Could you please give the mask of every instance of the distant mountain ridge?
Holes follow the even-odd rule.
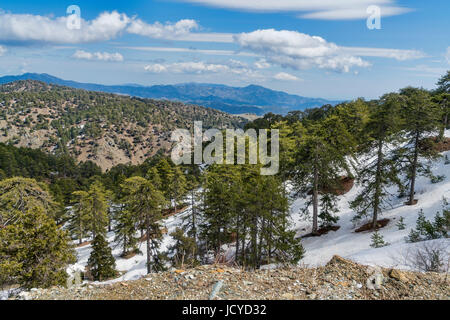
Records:
[[[212,108],[233,114],[253,113],[258,115],[262,115],[269,112],[280,114],[285,114],[291,111],[317,107],[327,104],[335,105],[342,101],[332,101],[320,98],[311,98],[294,95],[279,91],[276,91],[255,85],[251,85],[244,87],[232,87],[224,85],[191,83],[171,85],[162,85],[144,86],[135,84],[119,85],[104,85],[89,83],[82,83],[58,78],[47,74],[26,73],[21,75],[0,77],[0,84],[21,80],[36,80],[51,84],[61,85],[79,89],[102,92],[121,94],[145,98],[173,100]]]

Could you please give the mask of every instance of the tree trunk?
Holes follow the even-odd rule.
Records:
[[[192,235],[195,241],[196,242],[197,242],[197,238],[196,221],[196,214],[194,196],[195,198],[195,192],[193,188],[192,190],[191,198],[192,222],[192,231],[193,235]]]
[[[419,133],[416,133],[415,141],[414,146],[414,155],[413,162],[411,165],[411,178],[410,189],[409,200],[408,204],[410,205],[414,205],[415,185],[417,167],[419,147]]]
[[[318,230],[318,183],[319,177],[318,173],[317,162],[314,166],[314,172],[313,193],[313,221],[312,234],[316,234]]]
[[[147,272],[149,275],[152,271],[151,264],[151,258],[150,239],[150,223],[149,218],[147,213],[146,220],[146,230],[147,234],[146,235],[147,253]]]
[[[373,213],[372,228],[375,230],[377,227],[378,209],[379,209],[381,193],[381,187],[382,171],[381,173],[382,168],[381,167],[383,159],[383,154],[382,150],[383,146],[383,141],[381,138],[378,143],[377,164],[375,183],[375,191],[373,207]]]
[[[444,141],[445,131],[447,127],[448,119],[448,112],[446,111],[444,111],[444,116],[442,120],[442,126],[439,133],[439,139],[440,141]],[[444,107],[443,109],[445,110],[446,108],[447,100],[445,99],[443,103]]]
[[[239,249],[239,242],[240,238],[239,236],[240,232],[239,228],[240,222],[240,215],[238,212],[237,217],[236,234],[236,242],[235,259],[235,263],[238,263]]]
[[[83,234],[83,230],[81,218],[80,216],[79,221],[79,225],[80,231],[79,242],[80,246],[82,244]]]

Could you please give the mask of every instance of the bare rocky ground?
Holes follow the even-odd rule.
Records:
[[[237,300],[245,299],[252,300],[280,299],[291,300],[321,299],[358,300],[408,299],[433,300],[449,300],[450,295],[448,274],[406,272],[393,269],[376,268],[360,265],[336,256],[325,266],[316,268],[292,268],[254,271],[250,272],[219,265],[209,265],[186,270],[176,270],[160,273],[151,274],[139,280],[113,283],[105,285],[85,284],[79,287],[67,289],[63,288],[40,289],[22,293],[14,299],[59,300],[148,300],[194,300],[198,299]]]

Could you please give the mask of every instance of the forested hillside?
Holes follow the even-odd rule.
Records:
[[[90,160],[97,164],[104,170],[119,164],[128,163],[138,164],[160,151],[164,153],[170,146],[170,132],[176,128],[190,128],[194,121],[202,121],[205,128],[243,127],[245,120],[216,110],[174,102],[134,98],[124,96],[80,90],[29,80],[10,83],[0,86],[0,141],[16,146],[44,150],[52,154],[64,154],[72,156],[78,161]]]
[[[270,114],[247,125],[248,128],[278,129],[280,134],[280,170],[276,176],[260,175],[260,165],[176,165],[162,153],[137,165],[120,164],[103,173],[91,162],[75,164],[60,154],[51,156],[25,149],[0,145],[0,239],[4,246],[0,246],[0,286],[43,287],[72,284],[75,280],[68,277],[77,274],[90,281],[127,280],[172,268],[184,269],[204,264],[222,263],[236,265],[248,270],[297,265],[303,261],[317,261],[346,247],[346,251],[359,257],[376,256],[384,262],[391,240],[398,248],[408,244],[413,256],[421,256],[422,262],[412,261],[411,268],[422,271],[448,272],[448,248],[428,247],[440,240],[447,245],[450,226],[448,175],[450,140],[448,130],[450,72],[446,73],[432,90],[408,87],[369,101],[362,99],[280,116]],[[145,112],[146,101],[132,99],[61,88],[52,89],[41,83],[21,82],[14,84],[16,92],[2,95],[6,106],[27,105],[37,91],[40,99],[33,102],[52,101],[56,104],[46,108],[49,117],[60,116],[48,125],[58,134],[83,123],[83,134],[93,139],[117,131],[123,121],[135,124],[155,119],[168,112],[166,108],[153,108],[154,112]],[[29,114],[19,121],[39,125]],[[69,136],[57,149],[71,148]],[[367,282],[364,290],[374,290],[371,286],[380,284]],[[116,101],[130,103],[125,107],[115,106]],[[16,115],[5,112],[8,121]],[[22,97],[20,101],[11,97],[12,93]],[[60,100],[46,96],[66,97]],[[40,108],[34,107],[38,117]],[[74,100],[78,108],[73,111]]]

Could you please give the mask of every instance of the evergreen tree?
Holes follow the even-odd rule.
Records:
[[[413,205],[416,203],[414,198],[415,190],[415,186],[417,175],[429,172],[429,165],[425,162],[428,160],[433,160],[439,155],[432,146],[432,142],[428,135],[436,132],[439,127],[439,110],[436,105],[432,100],[429,92],[423,89],[418,89],[409,87],[401,90],[401,95],[407,100],[403,108],[404,128],[406,135],[407,141],[404,147],[398,150],[398,159],[395,161],[400,161],[404,163],[403,170],[406,174],[407,184],[409,187],[408,204]]]
[[[178,204],[181,198],[186,192],[186,178],[180,166],[176,166],[170,161],[164,158],[158,162],[157,167],[158,173],[160,178],[162,182],[161,184],[162,188],[161,189],[164,193],[165,197],[169,200],[173,206],[174,212],[176,213]]]
[[[140,177],[132,177],[125,180],[125,181],[122,185],[123,191],[127,196],[126,202],[124,203],[126,209],[137,214],[144,223],[146,234],[145,233],[147,248],[147,272],[151,273],[153,269],[157,271],[163,268],[159,248],[162,237],[162,233],[159,221],[162,217],[162,211],[166,201],[162,192],[156,189],[152,183],[144,178]]]
[[[81,244],[84,237],[86,233],[89,223],[90,214],[88,210],[88,205],[86,201],[88,197],[88,193],[84,191],[77,191],[72,194],[76,199],[74,204],[72,208],[72,213],[69,222],[69,230],[73,236],[79,239],[79,244]]]
[[[200,229],[200,238],[205,247],[219,254],[222,245],[235,242],[236,246],[235,255],[235,262],[250,268],[257,268],[264,263],[297,263],[302,257],[304,252],[299,239],[295,239],[295,232],[289,230],[290,224],[289,217],[289,204],[283,184],[280,178],[275,176],[261,176],[259,170],[261,166],[247,165],[228,166],[224,165],[212,165],[208,170],[205,181],[204,189],[203,206]]]
[[[139,216],[134,212],[124,205],[122,205],[116,210],[114,218],[116,223],[114,228],[115,236],[114,240],[118,245],[122,245],[123,250],[122,252],[122,256],[125,256],[130,253],[139,251],[137,247],[139,239],[137,232],[139,228]]]
[[[437,83],[437,87],[436,91],[439,93],[446,92],[446,93],[450,93],[450,70],[448,70],[447,73],[440,78]]]
[[[43,208],[48,215],[53,218],[57,218],[58,207],[49,193],[46,185],[33,179],[19,177],[15,177],[0,181],[0,226],[6,226],[9,224],[14,223],[18,218],[14,215],[18,212],[25,213],[30,209],[36,207]]]
[[[378,233],[378,230],[375,230],[372,235],[371,237],[372,241],[370,246],[374,248],[380,248],[389,245],[389,243],[385,242],[382,235]]]
[[[0,285],[18,283],[25,288],[40,287],[46,287],[65,284],[67,277],[66,269],[69,264],[76,261],[70,246],[70,240],[65,232],[53,221],[54,212],[53,201],[48,193],[33,179],[17,178],[12,178],[0,181]]]
[[[108,243],[102,233],[98,233],[95,237],[92,243],[92,251],[88,260],[88,269],[90,274],[94,280],[98,281],[102,281],[107,280],[113,278],[118,274],[115,268],[115,260],[112,254],[111,248],[108,245]]]
[[[107,231],[107,227],[109,223],[109,216],[108,218],[109,206],[108,200],[109,194],[100,181],[97,180],[92,183],[87,192],[78,192],[74,195],[79,199],[74,206],[78,208],[83,208],[82,221],[86,221],[86,225],[85,227],[92,235],[93,240],[99,233],[105,235]]]
[[[187,266],[191,267],[195,267],[200,262],[197,260],[198,252],[198,247],[194,237],[190,237],[185,235],[183,229],[177,228],[174,232],[169,235],[173,237],[175,244],[169,248],[169,252],[172,256],[171,260],[173,265],[179,267],[183,267]]]
[[[351,175],[348,162],[348,156],[351,155],[354,145],[354,140],[341,121],[338,117],[333,115],[328,117],[320,122],[308,124],[306,131],[302,136],[299,142],[295,161],[295,165],[292,169],[292,174],[296,191],[299,194],[309,198],[305,205],[304,212],[308,213],[309,206],[312,205],[313,209],[313,220],[312,233],[318,232],[319,206],[320,201],[324,210],[321,216],[324,220],[325,224],[336,221],[337,217],[333,216],[332,212],[329,208],[335,208],[336,198],[332,191],[340,188],[340,172],[346,171],[348,175]]]
[[[406,226],[404,222],[404,218],[402,215],[396,225],[398,228],[398,230],[403,230],[407,227]]]
[[[437,104],[440,110],[441,116],[441,122],[439,126],[439,141],[444,141],[445,134],[445,130],[449,128],[450,106],[450,94],[449,92],[445,92],[437,91],[438,92],[434,94],[433,98],[433,102]]]
[[[350,207],[356,211],[355,221],[367,216],[371,216],[373,229],[377,228],[378,217],[389,195],[387,188],[395,184],[399,185],[398,170],[396,164],[389,155],[391,151],[388,146],[400,144],[401,138],[399,131],[400,120],[399,111],[403,102],[402,97],[397,94],[386,94],[379,101],[375,101],[371,104],[370,117],[366,124],[365,130],[367,138],[363,145],[359,148],[360,155],[364,157],[365,166],[358,168],[357,173],[358,182],[363,186],[362,190],[351,203]]]
[[[201,237],[204,242],[205,250],[212,250],[219,254],[221,245],[230,242],[233,215],[236,211],[236,205],[237,195],[236,188],[239,183],[239,174],[235,166],[212,165],[208,169],[204,182],[202,198],[203,204],[202,211]]]

